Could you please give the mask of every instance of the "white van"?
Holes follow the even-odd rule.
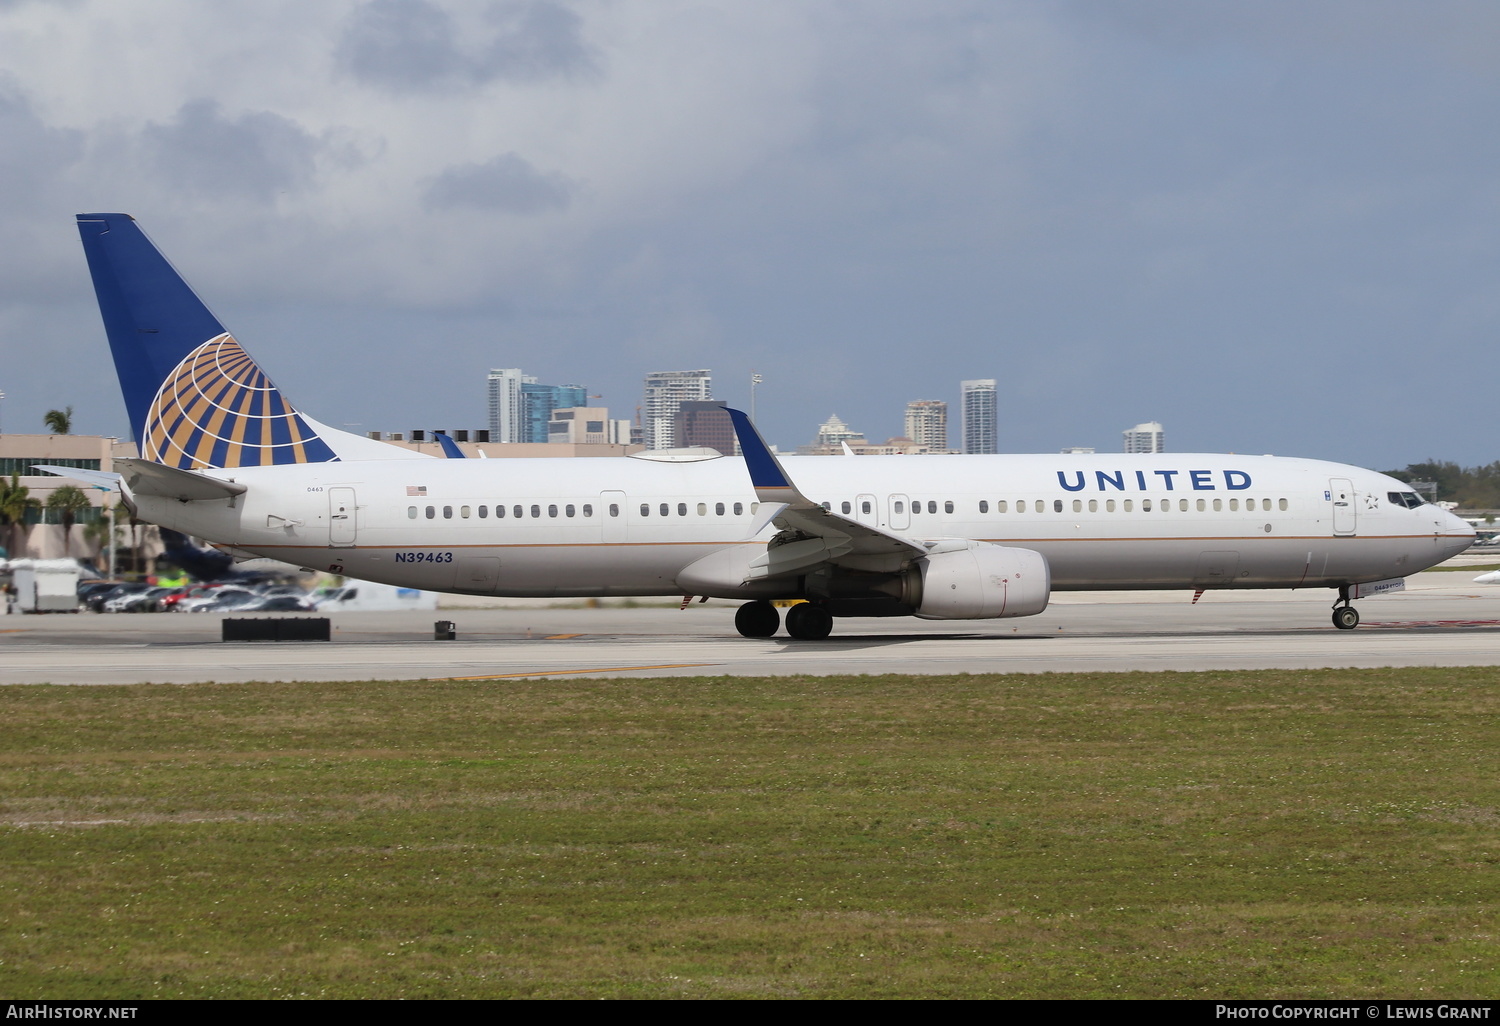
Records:
[[[317,589],[311,597],[320,612],[420,610],[436,610],[438,593],[363,581],[351,580],[338,587]]]

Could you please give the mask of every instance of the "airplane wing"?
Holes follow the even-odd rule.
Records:
[[[900,561],[927,555],[927,547],[916,540],[905,538],[835,513],[805,496],[797,489],[746,414],[740,410],[728,409],[758,500],[766,506],[780,506],[769,521],[781,529],[768,545],[767,552],[751,561],[747,581],[799,572],[825,563],[865,569],[874,560]]]

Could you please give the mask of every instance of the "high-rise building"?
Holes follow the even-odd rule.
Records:
[[[1165,452],[1163,426],[1157,422],[1141,423],[1123,432],[1123,452],[1128,453],[1158,453]]]
[[[549,442],[549,421],[553,410],[587,406],[588,399],[587,389],[579,385],[545,385],[532,381],[523,382],[521,386],[523,437],[517,440],[536,443]]]
[[[579,406],[572,408],[561,408],[551,411],[548,427],[548,441],[555,443],[590,444],[629,444],[631,425],[627,419],[610,419],[608,408]]]
[[[675,444],[680,447],[702,447],[714,449],[726,456],[736,455],[738,451],[734,427],[723,401],[687,401],[680,404],[674,427]]]
[[[490,369],[487,380],[490,439],[494,442],[508,443],[527,441],[523,416],[522,385],[536,382],[535,378],[526,375],[518,368],[505,369]]]
[[[964,454],[990,454],[998,452],[997,403],[996,379],[977,379],[961,381],[962,447]]]
[[[712,400],[711,372],[707,370],[653,372],[646,376],[643,406],[643,442],[648,450],[678,447],[675,431],[677,414],[682,402]]]
[[[913,442],[935,452],[947,451],[947,416],[948,404],[940,400],[915,400],[906,405],[904,435]]]

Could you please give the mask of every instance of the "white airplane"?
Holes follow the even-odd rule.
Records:
[[[1345,630],[1358,625],[1351,586],[1405,577],[1469,547],[1475,531],[1391,477],[1354,467],[1305,459],[1208,454],[880,456],[776,458],[744,413],[730,409],[744,459],[687,451],[596,459],[445,459],[425,456],[328,427],[295,410],[126,214],[84,214],[78,223],[141,459],[121,460],[124,498],[140,518],[216,543],[237,554],[264,556],[374,582],[431,591],[508,596],[694,596],[745,600],[734,621],[745,637],[771,637],[782,619],[772,600],[806,599],[786,612],[786,632],[795,639],[824,639],[838,616],[910,616],[938,620],[988,619],[1039,614],[1054,590],[1337,588],[1333,622]]]

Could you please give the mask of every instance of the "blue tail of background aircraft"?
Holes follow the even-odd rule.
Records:
[[[77,221],[135,439],[143,458],[182,469],[226,468],[340,460],[321,433],[321,427],[300,415],[191,289],[128,214],[78,214]]]

